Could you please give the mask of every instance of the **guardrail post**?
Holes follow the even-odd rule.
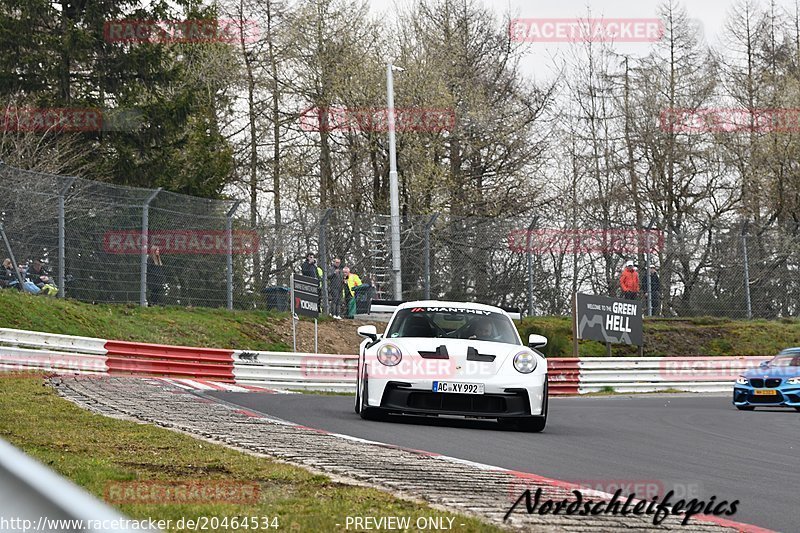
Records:
[[[241,203],[241,200],[237,200],[227,213],[226,218],[227,255],[226,260],[227,280],[226,278],[227,290],[227,310],[233,310],[233,273],[232,250],[232,217],[235,212]]]
[[[430,234],[431,228],[440,214],[436,212],[426,224],[424,230],[424,277],[425,281],[424,290],[424,298],[429,301],[430,298],[430,288],[431,284],[430,275]]]
[[[326,233],[328,220],[332,213],[332,208],[325,209],[325,211],[320,221],[319,232],[319,259],[322,263],[321,267],[323,271],[322,288],[322,293],[320,301],[323,302],[323,310],[324,314],[330,315],[329,302],[327,274],[328,262],[327,252]]]
[[[65,298],[65,198],[66,194],[72,185],[76,178],[74,177],[69,177],[65,184],[59,192],[58,203],[58,256],[59,260],[58,275],[58,298]]]
[[[749,266],[748,261],[747,236],[747,222],[745,222],[742,230],[741,237],[744,265],[744,276],[745,292],[747,315],[747,319],[752,319],[752,310],[750,288]]]
[[[141,236],[140,265],[140,306],[147,307],[146,291],[147,281],[147,257],[149,249],[148,243],[149,221],[149,206],[152,201],[163,188],[159,188],[152,192],[143,205]]]

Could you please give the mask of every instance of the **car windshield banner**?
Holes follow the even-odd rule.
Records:
[[[295,275],[293,279],[294,303],[294,312],[299,315],[315,318],[319,317],[319,284],[316,278],[298,275]]]
[[[577,338],[582,339],[594,340],[606,343],[636,345],[641,346],[643,342],[642,330],[643,326],[643,303],[638,300],[627,300],[576,293],[576,314],[575,314]]]

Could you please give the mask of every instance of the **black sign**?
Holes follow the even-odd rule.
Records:
[[[298,275],[295,275],[293,280],[294,286],[294,311],[296,314],[315,318],[319,317],[319,282],[317,278]]]
[[[608,297],[588,295],[578,293],[576,305],[576,324],[577,338],[594,340],[606,343],[612,343],[642,346],[643,340],[642,330],[643,326],[643,307],[642,301],[618,299]]]

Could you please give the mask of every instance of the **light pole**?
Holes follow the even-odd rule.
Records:
[[[387,63],[387,112],[389,140],[389,163],[390,169],[389,176],[391,227],[391,246],[393,281],[393,299],[402,301],[402,274],[400,244],[399,190],[396,160],[395,129],[394,93],[393,84],[393,70],[403,71],[403,68]]]

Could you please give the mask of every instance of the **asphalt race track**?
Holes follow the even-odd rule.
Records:
[[[673,502],[683,496],[740,501],[738,512],[731,519],[784,532],[800,531],[797,489],[800,485],[800,413],[790,409],[758,409],[753,412],[740,412],[731,405],[729,396],[666,395],[630,397],[552,398],[547,428],[543,434],[529,434],[500,430],[491,422],[406,418],[389,422],[364,422],[353,410],[353,396],[333,396],[209,392],[211,396],[256,411],[310,427],[568,481],[585,481],[595,487],[603,480],[611,486],[617,483],[635,487],[660,487],[659,496],[670,489],[677,491]]]

